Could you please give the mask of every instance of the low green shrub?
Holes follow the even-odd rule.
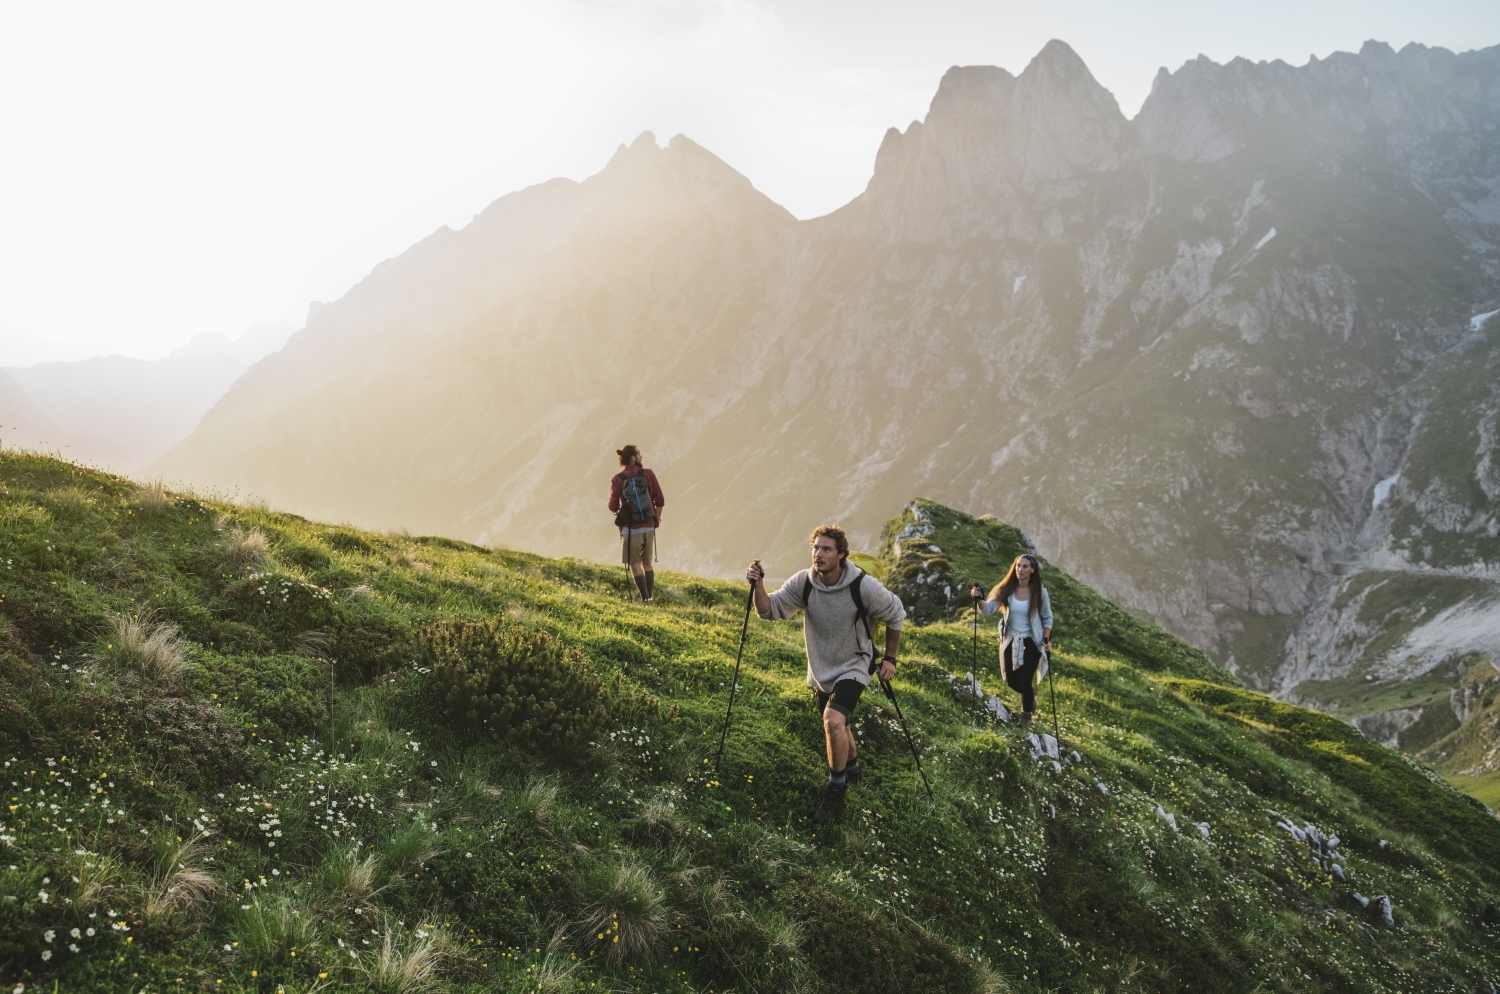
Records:
[[[778,901],[795,919],[805,922],[807,944],[821,952],[814,965],[824,982],[837,989],[862,991],[866,994],[911,994],[959,991],[975,987],[973,963],[941,938],[912,922],[863,910],[831,889],[802,883],[780,891]]]
[[[337,662],[340,679],[348,678],[366,682],[383,674],[397,670],[410,658],[411,628],[389,613],[355,604],[342,609],[329,630],[330,640],[329,653]]]
[[[56,729],[56,694],[46,683],[36,660],[8,627],[0,630],[0,751],[8,756],[18,753],[23,756],[34,755],[37,747],[49,742],[51,735]]]
[[[240,618],[265,630],[288,635],[312,629],[327,630],[336,618],[337,610],[332,591],[288,573],[278,572],[253,572],[225,589],[225,598],[235,604]]]
[[[544,751],[554,761],[577,763],[586,757],[605,718],[603,685],[579,652],[565,648],[547,632],[499,621],[479,622],[463,620],[428,626],[418,638],[423,664],[431,668],[426,684],[430,701],[446,729],[468,737],[495,736],[530,750]]]
[[[327,731],[329,721],[331,685],[330,663],[319,658],[293,653],[208,657],[195,676],[195,688],[215,702],[238,713],[249,725],[255,739],[279,744],[298,734]]]
[[[154,758],[179,781],[194,788],[233,781],[254,767],[244,754],[245,736],[213,703],[171,698],[149,698],[129,703],[138,740],[150,744]]]

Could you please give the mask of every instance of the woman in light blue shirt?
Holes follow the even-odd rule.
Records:
[[[1042,583],[1040,567],[1034,556],[1024,553],[1017,557],[1004,579],[991,590],[987,599],[978,584],[972,587],[971,594],[983,614],[993,614],[997,609],[1003,614],[999,626],[1002,668],[1007,684],[1021,695],[1022,703],[1021,723],[1030,724],[1035,708],[1034,684],[1044,649],[1050,649],[1050,637],[1053,621],[1049,595]],[[1014,649],[1018,644],[1022,648],[1018,654]],[[1018,665],[1015,660],[1016,654],[1021,657]]]

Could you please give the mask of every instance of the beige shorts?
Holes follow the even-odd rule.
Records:
[[[628,566],[637,562],[649,565],[655,557],[655,529],[645,529],[632,534],[622,534],[622,563]]]

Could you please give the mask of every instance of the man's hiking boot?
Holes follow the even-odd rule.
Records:
[[[824,798],[812,816],[812,821],[817,824],[825,824],[838,818],[843,811],[847,787],[829,783]]]
[[[1019,724],[1023,727],[1028,727],[1032,724],[1033,716],[1033,712],[1024,711],[1019,714]]]

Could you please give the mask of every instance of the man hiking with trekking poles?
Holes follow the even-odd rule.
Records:
[[[823,718],[829,774],[826,794],[811,819],[821,825],[840,815],[848,786],[861,778],[857,746],[848,722],[861,695],[875,674],[884,684],[893,679],[905,611],[899,598],[847,560],[849,549],[846,534],[837,526],[824,524],[811,533],[812,567],[795,574],[773,593],[766,592],[762,565],[754,563],[745,571],[759,618],[783,620],[805,610],[804,632],[808,663],[807,681]],[[884,654],[877,657],[871,634],[877,621],[886,625]]]

